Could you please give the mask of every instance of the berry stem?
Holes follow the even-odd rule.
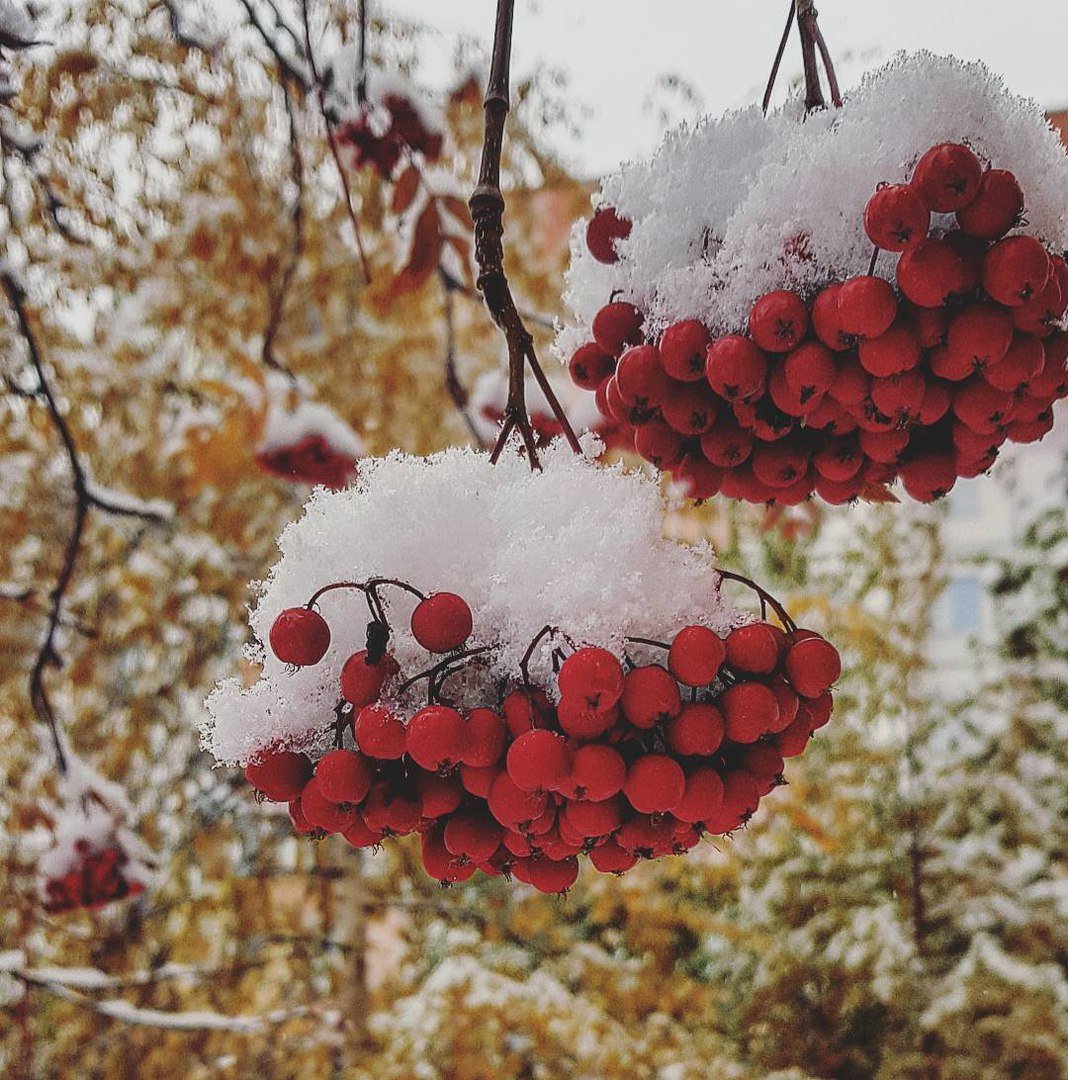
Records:
[[[503,266],[503,217],[505,201],[500,188],[500,171],[505,123],[510,106],[509,89],[514,0],[498,0],[492,58],[484,103],[485,127],[478,181],[469,201],[475,228],[475,256],[479,271],[477,285],[493,321],[504,332],[509,356],[509,386],[504,421],[490,460],[494,463],[498,460],[513,430],[518,430],[532,470],[540,468],[525,396],[525,366],[529,365],[575,453],[581,453],[577,439],[537,360],[533,339],[516,307]]]
[[[553,637],[558,632],[556,627],[546,624],[535,636],[530,643],[520,663],[520,668],[524,684],[529,693],[531,689],[531,681],[529,671],[529,663],[537,646],[547,635]]]
[[[413,595],[421,600],[425,599],[425,594],[408,583],[396,579],[382,578],[371,578],[365,583],[344,581],[331,583],[318,589],[307,602],[305,606],[310,609],[315,605],[321,596],[329,592],[342,589],[355,589],[365,593],[374,593],[377,601],[376,591],[380,586],[389,585],[399,588]]]
[[[670,644],[652,639],[640,637],[628,636],[625,641],[632,643],[641,644],[666,650],[670,650]]]
[[[878,246],[874,246],[871,258],[869,265],[868,272],[869,277],[873,275],[875,270],[879,255],[881,250]]]
[[[402,694],[423,679],[434,680],[436,676],[458,662],[467,660],[494,650],[499,646],[492,644],[469,649],[448,657],[431,667],[413,676],[404,682],[397,690],[398,695]]]
[[[721,579],[736,581],[745,585],[755,592],[762,602],[767,604],[773,609],[785,628],[791,632],[797,629],[797,626],[781,603],[769,593],[752,580],[739,574],[717,568],[716,572],[720,575]]]
[[[356,91],[357,101],[361,106],[366,102],[367,90],[367,0],[359,0],[358,7],[358,61]]]
[[[787,22],[775,57],[765,91],[762,103],[762,111],[766,116],[783,56],[793,25],[796,7],[796,0],[789,0],[789,10]]]
[[[816,36],[818,29],[816,22],[816,11],[812,0],[796,0],[798,28],[800,34],[806,94],[805,95],[805,112],[812,112],[826,107],[819,75],[816,56]]]
[[[823,63],[833,104],[837,108],[842,107],[842,101],[840,89],[830,53],[822,33],[818,25],[816,9],[812,8],[811,24],[816,44]]]

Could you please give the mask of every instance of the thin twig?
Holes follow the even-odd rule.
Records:
[[[469,397],[459,378],[456,365],[456,344],[453,279],[439,266],[439,276],[443,289],[443,311],[446,331],[445,354],[445,384],[447,391],[464,420],[472,437],[479,448],[484,448],[483,440],[470,412],[469,405]]]
[[[766,116],[769,106],[777,77],[793,25],[796,7],[796,0],[789,0],[789,9],[788,18],[772,67],[762,102],[762,111]]]
[[[805,112],[812,112],[826,107],[818,70],[816,56],[816,35],[818,28],[816,24],[816,12],[813,0],[797,0],[797,19],[801,42],[804,76],[806,92],[805,97]]]
[[[475,256],[479,271],[477,284],[492,318],[505,335],[509,358],[509,388],[502,429],[491,455],[491,462],[498,460],[513,430],[518,430],[532,469],[540,468],[525,396],[525,367],[528,363],[543,389],[545,380],[535,353],[533,339],[516,307],[503,266],[503,217],[505,202],[499,185],[505,123],[510,107],[509,82],[514,0],[498,0],[492,60],[484,104],[485,125],[483,147],[477,185],[469,201],[474,224]],[[566,416],[551,390],[546,396],[573,450],[581,454],[581,448]]]
[[[300,0],[306,52],[320,114],[324,123],[329,146],[344,193],[346,207],[353,229],[364,279],[368,285],[371,281],[370,267],[363,244],[360,228],[346,171],[340,157],[332,125],[328,114],[323,86],[315,59],[311,39],[309,8],[308,0]]]
[[[816,12],[813,8],[812,17],[812,28],[817,46],[826,72],[832,103],[839,109],[842,105],[842,98],[836,74],[830,52],[818,24]]]
[[[359,0],[358,9],[358,64],[356,88],[357,103],[361,105],[365,104],[367,92],[367,33],[368,27],[367,18],[367,0]]]
[[[251,0],[240,0],[249,18],[250,25],[258,32],[261,39],[273,56],[278,67],[286,72],[289,78],[297,82],[306,90],[311,89],[310,81],[306,73],[294,66],[281,50],[264,23]],[[303,50],[292,31],[282,20],[278,11],[274,8],[277,24],[286,29],[296,45],[299,53]]]

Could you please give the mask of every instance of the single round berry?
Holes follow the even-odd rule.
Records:
[[[821,478],[837,482],[845,482],[857,475],[864,463],[864,454],[855,436],[847,436],[827,440],[813,458],[813,467]],[[728,657],[730,657],[730,639],[728,639]]]
[[[776,725],[779,717],[779,706],[775,693],[764,682],[738,682],[726,690],[717,701],[724,715],[727,737],[737,743],[751,743],[771,732]]]
[[[618,301],[607,304],[598,311],[592,322],[592,332],[595,342],[607,353],[613,357],[619,357],[626,347],[640,343],[643,317],[634,305]]]
[[[681,486],[684,497],[699,501],[708,500],[720,491],[724,477],[724,470],[720,467],[712,465],[705,458],[692,455],[683,459],[675,469],[674,478]]]
[[[569,362],[569,371],[572,381],[582,389],[594,391],[615,371],[615,359],[594,342],[589,342],[576,349]]]
[[[664,370],[672,378],[685,382],[699,381],[705,374],[707,352],[711,339],[709,333],[701,323],[695,320],[685,320],[673,324],[666,329],[659,344],[660,359]]]
[[[671,429],[683,436],[699,435],[709,430],[715,423],[721,403],[719,397],[703,382],[699,384],[673,384],[659,405],[661,416]]]
[[[778,666],[785,643],[785,635],[778,627],[766,622],[759,621],[736,627],[731,631],[726,640],[727,662],[735,670],[746,674],[763,675],[772,673]]]
[[[1013,331],[1011,318],[1003,309],[991,304],[971,304],[954,315],[950,321],[947,339],[947,355],[944,367],[948,373],[937,372],[944,378],[963,378],[976,371],[997,363],[1004,358],[1012,342]]]
[[[446,653],[459,648],[466,642],[472,632],[473,620],[471,609],[465,600],[457,594],[446,592],[430,594],[415,607],[411,619],[411,631],[417,642],[431,653]]]
[[[354,848],[364,848],[375,847],[382,841],[384,834],[369,828],[362,817],[358,816],[355,822],[342,832],[342,837]]]
[[[624,850],[643,858],[655,858],[668,853],[672,849],[676,824],[674,817],[657,814],[640,814],[630,819],[619,829],[614,839]]]
[[[986,434],[995,432],[1007,425],[1013,418],[1014,402],[1011,394],[995,389],[982,379],[972,378],[963,383],[954,391],[952,409],[957,418],[977,433]]]
[[[729,335],[716,339],[707,350],[705,375],[708,383],[717,394],[729,401],[737,400],[742,401],[758,397],[763,393],[766,386],[768,367],[768,358],[759,346],[741,335]]]
[[[589,707],[586,699],[563,696],[558,705],[557,715],[559,725],[566,734],[576,740],[593,740],[608,732],[616,723],[619,717],[619,708],[614,705],[603,712]]]
[[[816,337],[826,346],[836,352],[845,351],[852,347],[853,338],[843,330],[838,307],[841,284],[836,282],[829,285],[818,294],[812,303],[811,314],[812,327]]]
[[[312,765],[306,754],[285,750],[266,751],[249,762],[244,769],[247,781],[268,800],[275,802],[289,802],[299,797],[304,787],[311,778],[313,771]]]
[[[807,475],[809,459],[806,451],[788,440],[770,444],[761,444],[754,450],[751,463],[752,471],[757,480],[771,488],[778,490],[788,488]]]
[[[791,291],[779,290],[764,295],[755,302],[751,310],[749,320],[749,332],[752,338],[761,348],[773,353],[785,353],[797,347],[805,337],[809,324],[809,314],[801,298]]]
[[[668,397],[672,384],[661,364],[659,352],[655,346],[646,344],[629,347],[620,357],[615,376],[621,397],[625,403],[643,410],[657,407]]]
[[[841,659],[836,648],[819,635],[807,637],[792,644],[786,654],[785,665],[786,674],[792,686],[802,697],[817,698],[831,688],[841,675]]]
[[[308,824],[329,833],[343,832],[354,826],[360,818],[355,807],[335,802],[326,798],[319,786],[317,778],[312,778],[305,787],[300,798],[300,808]]]
[[[369,761],[360,753],[345,749],[337,749],[327,752],[316,766],[315,777],[319,792],[330,802],[341,804],[359,804],[369,791],[373,775]]]
[[[658,754],[646,754],[633,761],[629,768],[624,793],[634,809],[642,813],[669,813],[682,799],[685,788],[685,775],[680,765],[670,756]]]
[[[621,702],[622,709],[629,722],[637,728],[649,729],[678,714],[681,707],[681,698],[676,680],[666,669],[657,665],[634,667],[626,674]]]
[[[452,884],[467,880],[474,874],[476,867],[473,861],[465,861],[448,850],[444,842],[444,824],[438,826],[424,833],[421,838],[421,857],[424,869],[429,876],[443,883]]]
[[[443,835],[444,845],[452,855],[477,862],[487,860],[497,849],[503,836],[503,830],[501,825],[484,812],[472,810],[452,815],[445,825]]]
[[[566,779],[571,769],[571,753],[565,739],[560,735],[544,729],[534,729],[519,736],[508,749],[506,760],[507,771],[513,782],[522,790],[534,792],[556,790]]]
[[[354,716],[353,726],[354,736],[360,751],[368,757],[381,760],[395,760],[401,758],[406,750],[407,730],[404,724],[391,710],[380,704],[372,704],[360,709]]]
[[[958,225],[968,235],[984,240],[991,241],[1001,238],[1015,225],[1023,210],[1024,198],[1023,193],[1014,175],[1006,170],[990,169],[983,174],[976,196],[968,206],[960,208],[956,213]]]
[[[803,705],[798,711],[797,715],[788,727],[773,737],[773,743],[782,757],[787,758],[801,755],[806,748],[814,730],[812,726],[810,714]]]
[[[587,707],[599,712],[608,710],[619,701],[623,693],[624,675],[620,662],[614,655],[605,649],[597,647],[583,647],[572,654],[562,663],[557,679],[561,695],[577,702],[584,701]]]
[[[967,284],[967,274],[963,259],[944,239],[929,238],[903,252],[898,263],[896,274],[898,285],[904,295],[913,303],[922,308],[940,308],[952,297],[964,292]]]
[[[692,770],[687,774],[683,797],[671,813],[682,822],[693,823],[702,822],[714,815],[723,804],[724,786],[720,775],[713,767],[703,766]]]
[[[1043,369],[1044,363],[1044,349],[1042,340],[1034,334],[1015,333],[1010,348],[1001,360],[988,366],[983,373],[985,380],[996,389],[1007,392],[1014,393],[1024,390]]]
[[[578,864],[574,856],[558,860],[542,857],[536,857],[526,860],[527,881],[532,887],[545,894],[558,894],[566,892],[574,883],[578,875]]]
[[[837,373],[837,367],[832,353],[827,347],[817,342],[809,341],[799,346],[787,356],[783,368],[787,384],[799,397],[802,405],[806,404],[809,400],[826,392],[832,384]]]
[[[570,801],[564,804],[564,820],[568,826],[576,832],[581,840],[606,836],[616,831],[622,823],[626,809],[626,804],[619,796],[598,801]]]
[[[559,790],[569,799],[585,799],[597,802],[610,798],[622,791],[627,775],[627,768],[624,759],[614,748],[595,743],[577,747],[572,756],[570,772]]]
[[[497,764],[479,768],[462,764],[459,771],[461,783],[465,791],[484,799],[488,797],[492,784],[503,771],[503,766]]]
[[[870,374],[879,377],[894,375],[914,368],[919,364],[922,354],[919,343],[907,322],[900,320],[879,336],[862,341],[859,346],[858,355],[861,366]]]
[[[873,380],[871,395],[871,401],[879,413],[888,417],[898,425],[905,425],[917,418],[927,389],[927,383],[923,375],[914,369],[898,374]]]
[[[300,666],[310,666],[318,663],[326,653],[331,639],[330,629],[324,618],[317,612],[308,608],[298,607],[284,610],[275,619],[269,634],[270,647],[275,656],[284,663]]]
[[[546,810],[546,795],[539,793],[525,790],[517,786],[512,778],[505,772],[498,775],[492,783],[487,798],[487,803],[490,811],[499,823],[507,827],[516,827],[533,821],[541,816]]]
[[[588,249],[597,261],[606,264],[615,264],[619,259],[615,242],[629,238],[633,223],[628,219],[619,215],[614,208],[607,206],[597,210],[590,219],[586,231],[586,241]]]
[[[758,792],[762,796],[771,792],[781,781],[784,765],[783,756],[772,743],[762,741],[745,747],[738,762],[743,769],[753,775],[757,783]]]
[[[654,420],[637,428],[634,434],[634,447],[638,454],[662,470],[670,470],[681,460],[684,450],[682,437],[665,424]]]
[[[744,429],[728,415],[717,421],[714,428],[701,436],[701,451],[710,464],[722,468],[732,468],[744,462],[750,455],[754,443],[753,435]]]
[[[930,426],[935,424],[947,414],[951,406],[952,398],[947,384],[934,381],[928,381],[917,417],[918,424],[925,426]]]
[[[413,784],[421,805],[421,814],[424,819],[436,819],[453,813],[463,802],[465,789],[462,783],[455,775],[445,776],[417,769],[413,778]]]
[[[491,766],[499,762],[504,753],[509,733],[505,718],[495,711],[485,708],[474,708],[467,715],[467,736],[462,758],[463,764],[478,768]]]
[[[722,639],[707,627],[692,625],[685,627],[676,634],[670,646],[668,660],[670,673],[680,682],[687,686],[694,687],[706,686],[715,679],[726,657],[726,648]]]
[[[386,654],[375,663],[369,662],[367,650],[361,650],[348,658],[342,668],[340,679],[341,696],[348,702],[359,708],[369,705],[378,700],[383,686],[387,680],[400,670],[393,656]]]
[[[624,850],[615,840],[610,839],[594,848],[589,853],[589,860],[600,873],[622,874],[637,864],[637,855]]]
[[[865,275],[851,278],[841,284],[837,294],[839,323],[844,333],[861,338],[875,338],[882,334],[893,324],[898,308],[898,302],[891,285],[883,279],[875,276]]]
[[[1065,312],[1068,302],[1062,290],[1062,285],[1057,273],[1051,272],[1045,286],[1022,305],[1012,309],[1012,323],[1017,330],[1045,337],[1053,333]]]
[[[723,799],[712,815],[704,820],[705,827],[711,834],[722,834],[731,832],[745,823],[752,816],[759,804],[760,796],[757,780],[745,769],[736,769],[723,774]]]
[[[684,705],[678,715],[665,724],[665,739],[673,753],[683,756],[709,756],[717,751],[722,743],[725,732],[724,719],[719,709],[713,704],[693,702]]]
[[[985,290],[992,299],[1007,307],[1020,307],[1031,297],[1043,289],[1051,273],[1052,265],[1046,250],[1038,240],[1030,236],[1018,235],[1001,240],[991,246],[986,255],[982,272],[982,282]]]
[[[447,769],[461,762],[466,748],[467,726],[461,714],[454,709],[445,706],[433,705],[418,710],[412,717],[407,726],[407,752],[415,763],[431,772]]]
[[[918,192],[927,208],[935,212],[946,213],[958,211],[969,205],[978,195],[983,174],[983,167],[977,156],[968,148],[960,144],[944,143],[930,149],[921,157],[914,170],[910,185]]]
[[[422,809],[416,792],[410,789],[398,790],[381,778],[374,783],[360,810],[364,820],[371,829],[393,836],[407,835],[417,830],[423,820]]]
[[[902,184],[881,186],[870,198],[865,208],[863,221],[866,234],[875,246],[887,251],[900,252],[918,243],[926,237],[930,223],[930,210],[914,187]]]

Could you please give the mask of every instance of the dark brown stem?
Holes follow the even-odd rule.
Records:
[[[445,355],[445,386],[453,402],[463,418],[468,429],[477,446],[483,449],[483,441],[470,413],[468,395],[459,378],[456,366],[456,344],[454,298],[455,284],[454,279],[439,267],[439,276],[443,289],[443,310],[446,332]]]
[[[524,684],[529,692],[531,688],[531,682],[529,672],[529,663],[537,646],[547,635],[552,636],[556,634],[556,628],[550,625],[546,625],[535,635],[527,649],[520,663],[520,668],[522,675]]]
[[[405,692],[422,679],[432,679],[456,664],[497,649],[497,645],[492,644],[469,649],[447,657],[435,665],[413,676],[404,682],[397,690],[398,695]]]
[[[817,13],[813,9],[812,18],[812,27],[816,43],[826,72],[832,103],[839,109],[842,105],[842,100],[838,82],[830,53],[817,21]]]
[[[396,579],[378,578],[373,578],[365,582],[351,582],[347,581],[330,583],[318,589],[307,602],[305,607],[312,608],[322,595],[332,591],[344,589],[354,589],[366,593],[371,592],[384,585],[394,586],[408,592],[421,600],[425,598],[425,594],[408,583]]]
[[[358,9],[358,66],[356,90],[357,102],[362,105],[366,101],[367,83],[367,0],[359,0]]]
[[[287,76],[307,90],[311,88],[307,74],[292,64],[282,51],[261,18],[252,0],[240,0],[249,18],[250,24],[257,32],[264,44],[271,53],[279,69],[286,72]],[[276,23],[280,29],[284,29],[290,36],[298,53],[303,54],[303,47],[281,17],[278,11],[274,9]]]
[[[477,284],[492,318],[505,335],[509,359],[509,388],[502,429],[491,455],[491,461],[496,463],[513,430],[518,430],[532,469],[540,468],[525,398],[525,366],[529,364],[541,386],[545,378],[535,354],[533,339],[516,307],[503,266],[503,217],[505,202],[500,187],[500,172],[505,122],[510,108],[509,87],[514,0],[498,0],[492,59],[484,104],[485,124],[483,148],[477,185],[469,201],[475,228],[475,256],[479,271]],[[577,439],[559,403],[551,393],[546,396],[573,450],[581,453]]]
[[[880,248],[876,246],[873,250],[868,270],[868,276],[872,276],[874,273],[880,252]]]
[[[353,229],[364,279],[368,285],[371,281],[370,267],[363,244],[360,228],[346,171],[340,157],[332,125],[328,114],[323,86],[317,66],[311,40],[309,8],[308,0],[300,0],[303,25],[305,49],[315,91],[319,112],[325,127],[329,147],[343,190],[346,209]]]
[[[740,574],[717,568],[716,571],[722,579],[735,581],[745,585],[755,592],[762,602],[767,604],[773,609],[787,631],[793,631],[797,629],[797,625],[781,603],[763,588],[750,579]]]
[[[762,111],[766,115],[769,107],[775,84],[794,21],[796,6],[796,0],[789,0],[789,8],[788,19],[777,51],[766,87],[762,103]]]
[[[816,36],[818,29],[816,22],[816,11],[812,0],[797,0],[797,20],[801,41],[805,86],[805,112],[812,112],[826,107],[818,70],[816,54]]]

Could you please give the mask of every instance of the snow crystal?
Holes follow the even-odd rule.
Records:
[[[308,435],[321,435],[336,452],[358,459],[364,455],[365,447],[359,436],[334,410],[324,403],[302,399],[292,407],[287,407],[286,401],[270,396],[262,435],[258,449],[262,451],[294,445]]]
[[[567,298],[577,323],[562,330],[556,346],[564,358],[586,338],[594,313],[615,294],[645,311],[648,331],[654,337],[674,320],[697,317],[717,333],[743,330],[753,301],[769,290],[789,287],[807,293],[831,280],[866,272],[872,250],[862,228],[863,207],[880,182],[905,182],[920,154],[943,141],[966,141],[985,162],[1014,171],[1024,191],[1028,231],[1058,251],[1068,246],[1068,155],[1036,103],[1008,92],[1001,79],[982,64],[925,53],[899,56],[866,76],[840,109],[806,115],[797,97],[764,118],[756,106],[672,131],[651,160],[628,164],[604,181],[595,203],[613,206],[634,223],[629,238],[618,243],[620,262],[609,267],[596,262],[585,248],[583,221],[573,230]],[[876,272],[892,281],[898,256],[882,252]]]
[[[256,638],[266,642],[273,619],[284,608],[302,605],[324,584],[382,576],[404,580],[424,592],[453,591],[465,596],[475,616],[471,646],[494,644],[482,682],[516,679],[526,647],[546,624],[559,628],[577,642],[602,645],[620,653],[627,635],[665,639],[685,624],[700,623],[722,633],[741,619],[720,601],[710,547],[677,544],[662,537],[662,499],[656,482],[641,474],[597,466],[559,440],[542,452],[543,472],[533,474],[520,454],[508,449],[494,467],[485,453],[455,447],[425,459],[394,452],[386,457],[364,459],[356,483],[341,492],[315,491],[301,520],[288,526],[280,537],[281,559],[272,569],[249,621]],[[267,654],[259,681],[245,689],[237,678],[219,684],[208,700],[202,741],[221,763],[244,762],[257,751],[277,743],[314,748],[333,718],[342,662],[364,646],[367,606],[359,592],[337,590],[322,597],[319,606],[333,633],[330,648],[320,664],[292,671]],[[394,635],[391,647],[406,676],[427,669],[431,662],[407,630],[414,598],[388,586],[383,590]],[[551,682],[550,648],[539,648],[530,663],[532,679],[545,686]],[[449,693],[465,690],[458,678]]]

